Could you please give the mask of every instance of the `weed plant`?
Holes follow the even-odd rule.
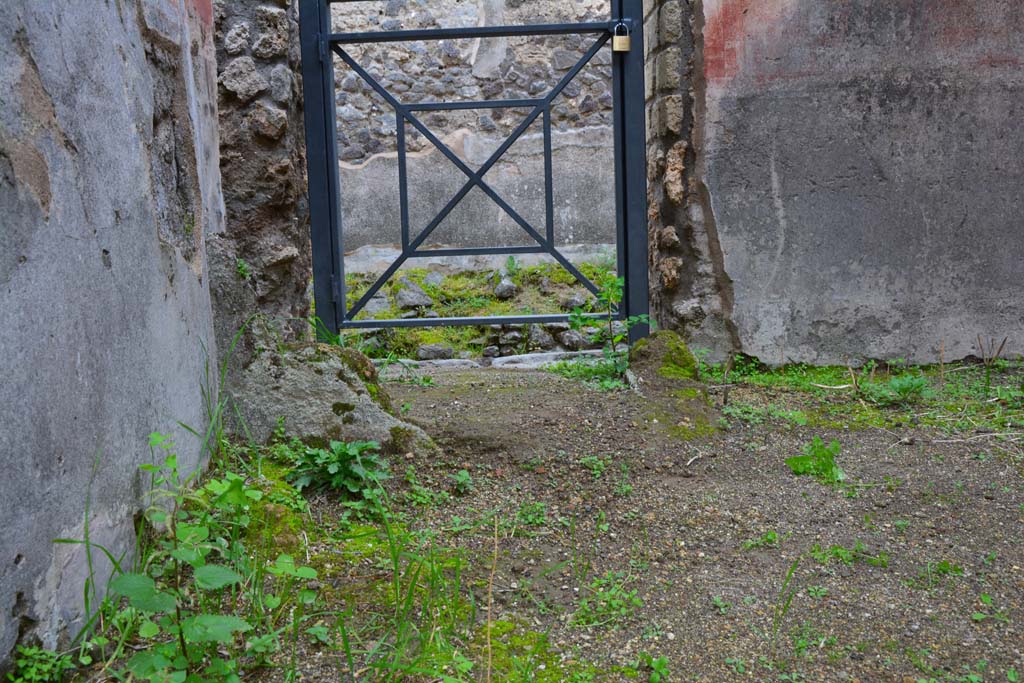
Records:
[[[840,443],[834,440],[827,445],[820,437],[814,437],[811,443],[804,447],[803,455],[789,458],[785,461],[795,475],[811,475],[824,484],[830,486],[840,486],[846,479],[845,473],[835,462],[835,458],[840,454]]]

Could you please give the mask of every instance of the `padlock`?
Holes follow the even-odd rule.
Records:
[[[612,48],[613,52],[629,52],[631,49],[631,40],[630,31],[628,25],[623,22],[619,22],[614,28],[612,40]]]

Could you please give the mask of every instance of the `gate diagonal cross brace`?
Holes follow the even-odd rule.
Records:
[[[402,221],[403,247],[400,255],[343,317],[350,320],[354,318],[408,259],[417,256],[417,250],[429,236],[474,187],[478,187],[532,237],[544,252],[550,255],[593,294],[598,295],[600,290],[557,250],[552,240],[545,238],[536,230],[483,180],[484,176],[533,123],[543,113],[547,119],[551,103],[591,60],[609,39],[611,33],[603,33],[576,64],[535,107],[479,169],[474,172],[446,145],[431,132],[411,111],[418,105],[405,105],[400,102],[338,45],[332,45],[332,50],[396,111],[396,125],[404,127],[406,120],[412,125],[461,171],[467,176],[468,180],[437,215],[414,240],[408,242],[408,216],[405,197],[402,198]],[[405,187],[405,169],[401,169],[401,186]],[[400,135],[399,145],[404,148],[404,135]],[[548,186],[545,193],[550,195],[552,189]],[[545,157],[552,152],[546,148]],[[546,197],[546,203],[550,205],[550,197]],[[547,233],[552,233],[550,224]]]

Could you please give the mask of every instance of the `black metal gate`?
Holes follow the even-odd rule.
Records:
[[[648,314],[645,85],[642,0],[611,0],[610,22],[549,24],[385,31],[341,34],[332,32],[330,6],[355,0],[300,0],[301,48],[316,313],[324,330],[336,334],[342,329],[412,326],[547,323],[568,321],[568,315],[530,315],[472,318],[426,318],[383,320],[355,320],[356,316],[406,261],[427,256],[541,253],[549,255],[596,296],[600,290],[560,253],[555,243],[552,198],[551,103],[617,32],[630,34],[630,50],[612,53],[612,80],[616,207],[617,273],[625,281],[622,302],[615,314],[620,319]],[[529,99],[453,102],[404,103],[386,90],[344,49],[347,44],[554,35],[593,35],[594,43],[547,95]],[[356,302],[348,301],[345,281],[335,101],[333,54],[337,56],[395,110],[397,129],[402,244],[400,256]],[[416,112],[502,107],[530,107],[530,114],[477,171],[472,170],[420,120]],[[543,116],[546,205],[546,225],[540,231],[523,218],[483,178],[528,127]],[[537,242],[531,246],[422,249],[424,241],[474,187],[480,189]],[[413,127],[468,177],[464,185],[416,237],[410,236],[405,131],[406,124]],[[633,327],[631,338],[647,335],[646,324]]]

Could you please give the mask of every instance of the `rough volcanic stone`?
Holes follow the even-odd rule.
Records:
[[[517,345],[522,342],[523,336],[519,330],[510,330],[502,333],[499,337],[499,344],[503,346],[508,346]]]
[[[587,338],[580,332],[576,330],[568,330],[560,333],[558,336],[559,343],[568,350],[575,351],[585,349],[589,344]]]
[[[589,300],[583,293],[575,292],[562,300],[561,307],[565,310],[571,311],[577,308],[582,308],[586,306]]]
[[[434,302],[424,291],[419,285],[405,277],[400,280],[400,287],[397,292],[396,297],[396,303],[400,309],[406,310],[433,306]]]
[[[553,54],[553,64],[555,69],[560,70],[567,70],[573,68],[582,56],[572,52],[562,49],[556,49]]]
[[[264,7],[257,10],[257,25],[260,31],[253,48],[253,54],[262,59],[270,59],[284,56],[288,53],[289,41],[289,24],[287,13],[281,9]]]
[[[293,96],[293,78],[291,70],[285,64],[278,64],[271,69],[270,78],[270,93],[272,98],[279,103],[285,103],[290,101]]]
[[[500,282],[495,286],[494,295],[498,300],[508,300],[514,298],[518,292],[518,288],[509,278],[502,278]]]
[[[385,312],[390,309],[390,304],[386,296],[382,292],[378,292],[375,296],[371,297],[363,309],[367,316],[374,316],[379,313]]]
[[[287,113],[279,108],[257,102],[249,116],[250,126],[255,133],[263,137],[273,140],[279,140],[287,128],[288,122]]]
[[[528,338],[531,348],[545,350],[549,350],[555,346],[555,340],[551,334],[541,325],[537,324],[531,324],[528,330]]]
[[[224,40],[224,49],[227,54],[232,55],[238,55],[244,52],[249,48],[250,37],[250,28],[248,23],[242,22],[235,26],[229,31]]]
[[[417,348],[417,358],[420,360],[444,360],[454,358],[454,351],[452,347],[444,344],[427,344]]]
[[[221,85],[244,102],[248,102],[268,88],[268,83],[258,71],[252,57],[244,56],[232,60],[226,67],[220,78]]]
[[[231,392],[251,437],[262,444],[271,438],[280,417],[284,417],[287,431],[307,443],[324,443],[330,440],[355,441],[378,441],[389,454],[413,451],[432,453],[437,449],[428,436],[417,427],[403,422],[390,413],[390,399],[379,382],[376,370],[370,360],[356,351],[323,344],[311,344],[280,353],[266,350],[242,373]]]

